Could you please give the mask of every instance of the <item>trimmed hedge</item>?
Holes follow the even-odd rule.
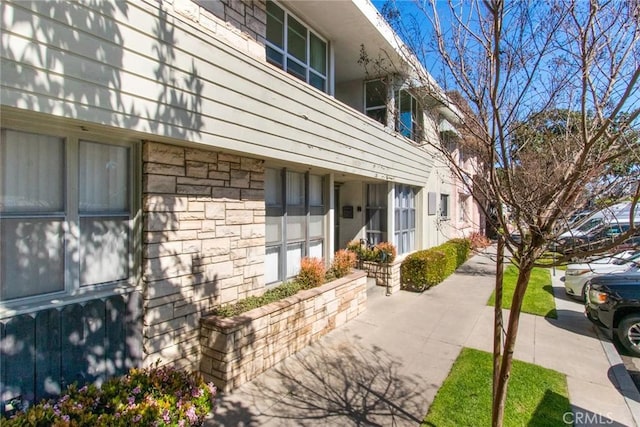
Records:
[[[445,243],[436,247],[416,252],[407,256],[403,261],[400,268],[401,278],[401,289],[420,292],[430,287],[438,284],[451,274],[462,264],[467,260],[470,252],[470,242],[465,239],[453,239]]]

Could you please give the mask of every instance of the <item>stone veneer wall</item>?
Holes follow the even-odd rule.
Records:
[[[367,272],[368,277],[375,278],[376,280],[376,285],[381,286],[388,286],[388,294],[393,294],[401,290],[400,269],[402,262],[400,259],[396,259],[387,266],[381,264],[376,262],[371,262],[367,261],[363,262],[362,268]]]
[[[142,239],[143,319],[144,363],[148,365],[160,359],[162,363],[171,363],[194,370],[198,368],[199,354],[199,321],[201,316],[218,304],[232,302],[247,296],[262,294],[264,287],[265,219],[263,161],[201,149],[189,148],[146,141],[143,146],[143,199],[142,206],[144,222]]]
[[[167,3],[171,4],[174,12],[197,25],[203,30],[214,34],[236,48],[257,58],[265,60],[265,54],[264,43],[266,35],[266,0],[168,0]]]
[[[205,10],[228,23],[244,33],[252,37],[256,41],[263,42],[266,32],[266,0],[193,0],[193,2],[199,5]]]
[[[366,309],[366,272],[357,271],[349,275],[316,288],[304,291],[285,299],[250,311],[231,318],[219,318],[215,316],[203,317],[201,332],[202,356],[200,370],[206,381],[213,381],[219,389],[227,392],[254,378],[267,369],[313,342],[330,331],[353,319]]]

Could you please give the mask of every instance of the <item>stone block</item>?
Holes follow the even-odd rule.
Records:
[[[201,230],[202,225],[202,221],[197,219],[189,219],[187,220],[180,220],[179,224],[180,228],[180,230]]]
[[[224,18],[224,3],[220,0],[192,0],[197,4],[201,6],[202,8],[220,18]],[[202,16],[202,10],[201,13]]]
[[[196,199],[188,201],[188,211],[191,212],[204,212],[205,210],[205,202],[203,201],[197,200],[197,197]]]
[[[230,225],[253,224],[253,210],[227,210],[226,215],[226,223]]]
[[[221,162],[226,162],[239,165],[241,161],[241,157],[240,156],[234,155],[227,153],[219,153],[218,157],[218,161]]]
[[[204,215],[205,217],[204,211],[188,211],[186,212],[182,212],[178,213],[178,218],[181,222],[186,221],[191,221],[195,220],[200,221],[204,220]]]
[[[265,237],[265,228],[264,224],[246,224],[241,226],[241,238],[246,239],[261,238]]]
[[[143,179],[143,192],[148,193],[167,193],[172,194],[176,193],[177,185],[175,177],[171,176],[164,175],[160,175],[146,174]]]
[[[263,201],[264,199],[264,190],[256,189],[241,189],[239,195],[240,200],[247,201]]]
[[[249,188],[250,180],[250,174],[248,171],[238,170],[232,170],[230,173],[230,186],[238,188]]]
[[[184,166],[185,158],[185,149],[177,146],[147,141],[143,146],[143,161],[150,162]]]
[[[209,168],[208,163],[202,162],[190,161],[186,161],[186,176],[198,178],[208,178]]]
[[[148,174],[166,175],[177,176],[185,176],[185,170],[184,166],[180,165],[173,165],[157,163],[145,162],[143,168],[143,173]]]
[[[208,219],[226,219],[226,206],[224,202],[214,202],[213,201],[205,203],[205,217]]]
[[[202,241],[202,253],[207,256],[212,256],[225,255],[230,253],[230,242],[228,238],[218,238],[214,239],[208,239]]]
[[[247,278],[257,276],[263,276],[264,274],[264,263],[260,263],[256,264],[249,264],[244,266],[243,269],[243,277]]]
[[[230,173],[229,171],[225,171],[213,170],[210,169],[208,173],[208,178],[213,180],[220,181],[229,181],[230,179]],[[219,186],[224,187],[224,183]]]
[[[205,268],[207,276],[218,280],[229,279],[228,282],[236,281],[236,283],[240,283],[242,279],[234,277],[234,269],[232,261],[227,261],[208,265]]]
[[[178,219],[176,214],[171,212],[149,212],[144,215],[144,231],[157,231],[176,230],[180,228],[180,223]]]
[[[251,176],[254,177],[254,173],[257,174],[264,174],[264,161],[259,159],[255,159],[243,157],[240,162],[240,170],[252,172]],[[261,179],[264,180],[264,178]]]
[[[232,188],[221,188],[212,188],[211,194],[212,198],[219,200],[224,200],[235,201],[240,200],[240,189]],[[253,191],[251,190],[241,190],[244,191]]]
[[[183,245],[182,241],[167,241],[167,242],[148,244],[144,245],[143,254],[144,258],[156,258],[162,256],[168,256],[183,253]]]
[[[221,297],[220,299],[222,304],[236,302],[238,299],[238,288],[236,287],[230,287],[232,288],[223,289],[221,293]]]
[[[186,197],[167,195],[148,194],[143,197],[143,210],[147,211],[162,212],[183,212],[187,210],[190,203]]]
[[[239,238],[241,234],[241,225],[222,225],[216,224],[216,237],[224,237],[235,238]]]
[[[185,148],[185,159],[193,161],[204,162],[212,164],[216,164],[218,160],[218,153],[214,151],[202,149],[192,148]]]
[[[211,194],[211,190],[210,186],[186,185],[182,185],[176,184],[176,194],[201,195],[207,195],[207,196]]]

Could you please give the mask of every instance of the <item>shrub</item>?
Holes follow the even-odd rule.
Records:
[[[397,253],[395,246],[389,242],[381,242],[376,245],[374,249],[376,252],[376,258],[380,261],[390,263],[394,261],[396,257]]]
[[[456,239],[452,239],[440,246],[449,246],[453,247],[454,253],[453,252],[455,266],[451,272],[464,263],[468,258],[470,251],[470,241],[467,239],[458,238]]]
[[[476,250],[485,248],[491,245],[491,241],[484,235],[478,232],[474,232],[469,235],[468,239],[470,243],[470,248],[475,251]]]
[[[303,289],[308,289],[319,286],[324,282],[326,272],[324,262],[318,258],[312,258],[305,257],[301,261],[300,271],[295,280],[300,284]]]
[[[347,250],[355,253],[359,261],[380,262],[393,262],[397,254],[395,246],[388,242],[381,242],[373,247],[369,247],[360,240],[352,240],[347,245]],[[385,254],[383,259],[383,253]]]
[[[438,284],[451,274],[462,264],[467,260],[470,249],[470,244],[468,240],[464,239],[452,239],[452,240],[433,248],[417,252],[408,256],[401,264],[401,281],[403,289],[418,291],[422,291],[428,287]]]
[[[444,252],[432,249],[429,249],[416,252],[407,256],[402,263],[400,269],[402,288],[407,290],[418,291],[422,291],[441,282],[446,276],[445,272],[446,266],[446,256]]]
[[[349,250],[338,250],[335,254],[330,268],[331,272],[335,278],[339,278],[348,275],[355,266],[357,261],[357,257],[355,253]]]
[[[0,424],[4,426],[47,425],[68,426],[118,426],[141,425],[170,426],[197,426],[203,424],[206,416],[213,410],[213,399],[217,393],[212,383],[206,384],[198,374],[180,371],[168,366],[156,366],[144,369],[132,369],[127,375],[108,380],[99,388],[94,385],[90,385],[79,388],[75,385],[70,385],[59,399],[44,401],[31,407],[26,412],[19,412],[9,419],[2,419]]]

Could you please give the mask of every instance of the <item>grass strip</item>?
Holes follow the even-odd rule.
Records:
[[[557,318],[557,313],[554,299],[550,273],[549,269],[537,267],[533,269],[524,299],[522,308],[522,312],[543,316],[550,318]],[[513,265],[508,265],[504,271],[503,286],[503,308],[510,309],[516,285],[519,268]],[[493,292],[487,304],[491,306],[495,306],[495,291]]]
[[[446,380],[438,392],[421,426],[455,427],[468,426],[491,426],[492,354],[469,348],[463,348]],[[565,374],[525,362],[514,360],[505,408],[504,426],[546,427],[556,425],[564,425],[565,414],[571,411]]]

